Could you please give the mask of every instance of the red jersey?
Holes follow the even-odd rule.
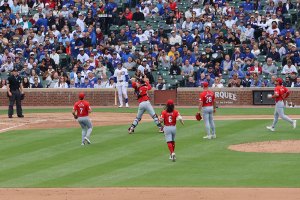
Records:
[[[83,117],[88,116],[90,110],[91,110],[89,102],[84,100],[81,100],[77,101],[74,105],[74,106],[73,110],[77,111],[77,116],[79,117]]]
[[[162,111],[161,116],[162,119],[164,119],[164,122],[165,126],[175,126],[176,124],[176,120],[179,115],[180,115],[178,111],[177,110],[173,110],[173,112],[172,113],[168,113],[167,110],[163,110],[165,111]]]
[[[214,92],[213,92],[209,90],[204,90],[206,91],[203,91],[200,95],[199,101],[202,101],[203,102],[202,107],[213,106],[213,104],[215,100],[215,96]]]
[[[132,86],[135,90],[138,96],[138,102],[140,103],[144,101],[148,101],[150,99],[148,95],[147,91],[152,89],[152,87],[148,82],[144,83],[146,84],[140,85],[138,88],[135,81],[134,83],[133,81]]]
[[[275,102],[281,101],[285,100],[283,99],[287,97],[286,95],[284,98],[284,95],[289,93],[289,90],[285,87],[281,85],[279,85],[275,87],[274,92],[274,93],[279,95],[279,96],[275,98]]]
[[[176,2],[173,2],[169,4],[170,9],[173,11],[175,10],[177,6]]]

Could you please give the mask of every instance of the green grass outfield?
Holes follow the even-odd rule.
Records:
[[[240,120],[238,121],[216,121],[218,139],[209,141],[201,139],[205,135],[203,122],[187,121],[185,126],[178,125],[176,154],[178,161],[174,163],[168,160],[168,151],[163,135],[158,133],[153,123],[141,123],[136,130],[135,134],[131,135],[127,133],[128,126],[120,126],[94,127],[91,140],[93,144],[88,146],[80,147],[81,133],[79,126],[71,129],[33,130],[11,131],[0,134],[0,187],[96,187],[135,186],[175,186],[228,187],[300,187],[300,163],[299,154],[246,153],[231,151],[226,148],[231,144],[236,144],[248,142],[293,139],[300,139],[300,129],[293,130],[290,125],[280,120],[275,134],[266,131],[265,126],[270,124],[272,120]],[[226,111],[235,111],[235,114],[242,114],[249,110],[253,113],[272,114],[273,109],[250,109],[232,109]],[[286,109],[287,114],[299,114],[298,109]],[[195,113],[194,109],[180,109],[182,113]],[[219,113],[227,114],[223,109],[219,109]],[[135,112],[137,109],[129,109],[125,111]],[[110,111],[105,109],[94,110],[101,111]]]

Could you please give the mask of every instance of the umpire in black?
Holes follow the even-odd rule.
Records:
[[[23,90],[22,81],[21,77],[18,76],[18,72],[16,68],[14,68],[11,73],[7,80],[7,94],[9,98],[9,102],[8,117],[11,119],[14,111],[13,110],[14,102],[16,102],[16,104],[17,116],[21,118],[25,116],[22,114],[21,99],[21,95],[23,95]]]

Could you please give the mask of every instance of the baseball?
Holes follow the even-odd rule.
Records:
[[[268,94],[267,96],[268,98],[272,98],[272,94]]]

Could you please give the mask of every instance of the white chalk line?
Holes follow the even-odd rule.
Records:
[[[22,126],[38,123],[41,122],[45,122],[49,120],[46,119],[38,119],[40,120],[30,121],[32,122],[28,121],[30,122],[20,124],[6,128],[2,129],[0,129],[0,133],[3,133],[9,131],[7,130],[11,130]],[[10,123],[2,123],[0,124],[4,124],[8,125]]]

